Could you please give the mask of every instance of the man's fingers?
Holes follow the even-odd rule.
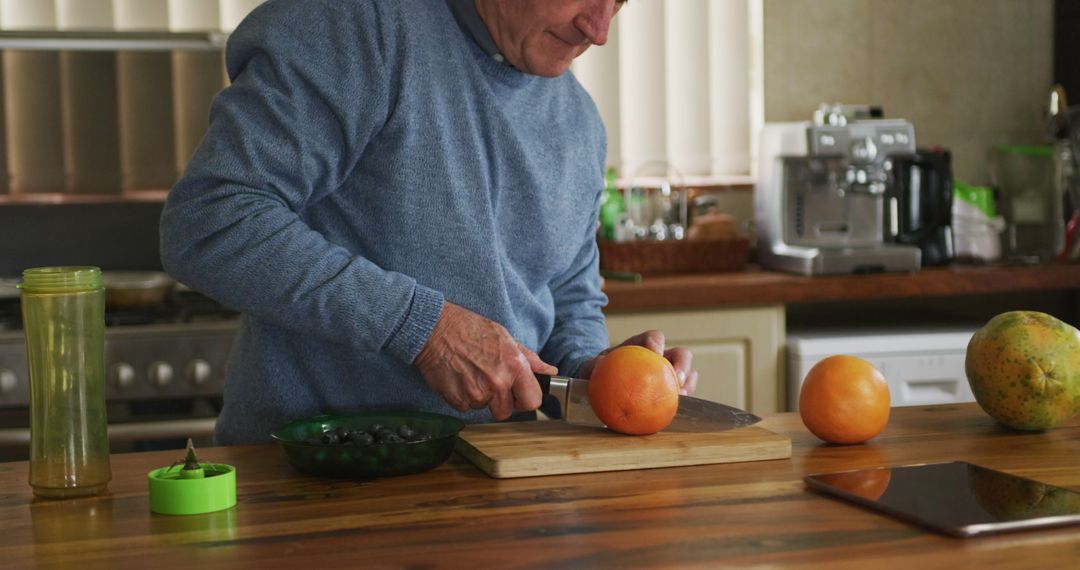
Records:
[[[659,330],[648,330],[631,337],[618,345],[620,346],[633,345],[642,346],[660,354],[664,354],[665,348],[665,336],[663,332]]]
[[[692,367],[692,353],[688,349],[680,347],[675,347],[665,352],[664,355],[672,364],[679,379],[681,392],[688,395],[693,393],[696,386],[697,378],[697,373]]]
[[[531,411],[537,409],[541,405],[543,398],[543,394],[537,381],[531,372],[526,375],[521,375],[516,378],[514,383],[511,387],[514,403],[514,408],[520,411]]]
[[[682,394],[687,395],[694,395],[698,381],[698,373],[696,370],[692,370],[686,377],[686,380],[682,387]]]
[[[535,372],[545,374],[558,374],[558,368],[543,361],[536,353],[519,343],[518,348],[525,357],[531,372]]]
[[[511,399],[511,394],[507,391],[495,391],[487,405],[493,417],[499,421],[507,419],[513,413],[514,405]]]
[[[687,374],[692,368],[692,354],[690,350],[682,347],[676,347],[662,353],[672,364],[676,371],[681,371]]]

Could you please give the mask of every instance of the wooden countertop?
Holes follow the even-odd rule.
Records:
[[[457,456],[434,470],[417,475],[365,481],[327,480],[300,476],[289,467],[280,451],[271,445],[202,449],[203,459],[237,466],[238,506],[218,513],[181,517],[154,515],[149,511],[145,473],[175,460],[177,451],[114,455],[109,496],[58,502],[32,500],[25,461],[0,464],[0,560],[9,568],[62,565],[90,568],[249,567],[436,567],[459,568],[522,567],[626,567],[751,565],[850,568],[1066,568],[1080,563],[1080,532],[1074,527],[965,539],[945,537],[807,490],[801,479],[806,473],[863,467],[954,460],[963,460],[1080,490],[1080,421],[1046,433],[1024,434],[1004,431],[972,403],[963,405],[895,409],[887,431],[867,445],[825,446],[804,430],[796,414],[769,415],[762,426],[793,438],[791,459],[707,466],[498,480],[489,478]]]
[[[910,297],[947,296],[1051,290],[1080,289],[1080,264],[1045,264],[1030,266],[991,266],[957,265],[938,268],[925,268],[917,272],[862,275],[808,277],[757,269],[728,273],[647,277],[637,283],[608,280],[604,285],[609,298],[608,312],[709,307],[737,305],[781,304],[820,301],[892,299]]]

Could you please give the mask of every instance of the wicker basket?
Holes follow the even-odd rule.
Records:
[[[751,239],[741,236],[734,239],[618,242],[603,240],[598,241],[600,256],[600,267],[605,270],[633,272],[645,274],[656,274],[735,271],[744,268],[748,260]]]

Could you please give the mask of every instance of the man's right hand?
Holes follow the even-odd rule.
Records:
[[[543,396],[533,373],[557,374],[557,368],[542,361],[539,356],[516,341],[504,327],[464,308],[447,301],[434,331],[414,361],[427,383],[458,411],[488,407],[496,420],[505,420],[514,410],[527,411],[538,409]]]

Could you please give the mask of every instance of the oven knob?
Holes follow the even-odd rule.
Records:
[[[169,363],[161,361],[155,361],[149,366],[148,375],[150,381],[159,387],[165,387],[173,380],[174,372],[172,367]]]
[[[130,364],[124,363],[117,363],[110,367],[110,379],[119,390],[124,390],[132,386],[136,378],[135,370]]]
[[[0,394],[8,394],[12,392],[17,388],[18,382],[18,378],[14,371],[7,369],[0,369]]]
[[[210,380],[212,369],[210,363],[202,359],[196,359],[188,362],[186,373],[187,378],[193,385],[201,385]]]

